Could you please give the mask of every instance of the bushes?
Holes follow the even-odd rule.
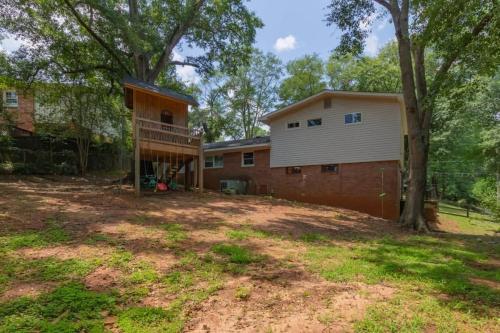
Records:
[[[472,191],[473,197],[479,202],[481,206],[493,212],[495,215],[500,216],[500,208],[497,203],[496,182],[495,177],[489,177],[478,180],[473,186]]]

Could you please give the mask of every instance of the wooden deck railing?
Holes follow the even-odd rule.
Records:
[[[136,117],[136,125],[139,129],[139,136],[141,141],[147,141],[180,146],[199,147],[201,143],[201,137],[202,133],[201,130],[195,130],[176,125],[164,123],[143,118]]]

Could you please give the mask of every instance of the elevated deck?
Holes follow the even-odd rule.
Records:
[[[197,156],[200,154],[201,140],[202,133],[198,130],[189,129],[189,128],[171,124],[164,123],[143,118],[136,117],[136,130],[138,130],[138,137],[140,144],[141,156],[147,159],[148,155],[154,156],[159,155],[164,156],[170,153]]]

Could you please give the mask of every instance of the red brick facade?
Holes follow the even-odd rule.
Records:
[[[270,149],[258,150],[254,152],[254,167],[242,167],[242,152],[236,152],[224,153],[224,168],[218,168],[204,169],[204,187],[210,189],[219,191],[220,187],[219,181],[222,180],[235,180],[234,179],[247,181],[248,186],[247,190],[249,194],[267,194],[271,193],[271,184],[270,153]]]
[[[34,108],[35,110],[34,102],[34,98],[33,94],[29,93],[24,93],[17,89],[18,103],[18,107],[7,107],[5,111],[9,112],[16,127],[24,131],[34,133]]]
[[[205,187],[214,190],[219,190],[219,181],[223,179],[234,179],[247,180],[249,185],[248,192],[252,194],[272,194],[276,197],[304,202],[342,207],[368,213],[372,215],[394,220],[399,217],[399,210],[401,181],[399,161],[388,161],[339,164],[338,173],[322,172],[321,165],[302,166],[299,174],[287,174],[286,168],[270,168],[270,150],[255,151],[255,167],[241,167],[241,152],[224,153],[224,167],[216,169],[204,169]]]

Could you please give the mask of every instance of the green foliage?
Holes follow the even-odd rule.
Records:
[[[251,294],[252,290],[250,287],[244,286],[240,286],[236,289],[235,296],[238,300],[245,300],[249,299]]]
[[[238,240],[245,240],[249,238],[268,238],[272,237],[272,235],[266,232],[258,230],[253,229],[249,227],[244,227],[244,228],[233,230],[229,230],[225,235],[231,239]]]
[[[327,236],[319,233],[309,232],[311,233],[305,233],[301,235],[299,239],[302,241],[310,243],[328,241],[329,239]]]
[[[113,267],[124,269],[128,267],[128,265],[133,258],[133,254],[131,252],[123,250],[119,250],[114,252],[109,260],[109,264]]]
[[[390,42],[383,47],[377,55],[373,57],[365,56],[356,57],[351,55],[343,55],[335,53],[331,55],[327,64],[327,75],[329,76],[331,88],[337,90],[379,92],[401,92],[401,82],[399,64],[399,60],[397,52],[397,44],[394,42]]]
[[[212,249],[215,253],[227,256],[230,262],[238,264],[249,264],[263,260],[261,256],[254,255],[251,251],[245,248],[241,247],[237,245],[225,244],[216,244]]]
[[[0,249],[7,250],[14,250],[26,247],[44,247],[65,242],[69,240],[69,236],[66,231],[62,228],[56,220],[48,219],[46,223],[48,227],[38,232],[30,232],[14,234],[10,235],[0,236]]]
[[[125,310],[118,315],[118,325],[124,333],[149,332],[152,333],[167,333],[180,332],[183,326],[183,322],[175,308],[173,309],[165,310],[160,308],[148,307],[133,307]]]
[[[499,204],[497,201],[497,186],[496,179],[492,177],[480,179],[474,183],[472,190],[472,194],[475,199],[479,202],[481,206],[488,209],[497,215],[497,217],[500,217],[500,209]]]
[[[279,89],[279,96],[283,105],[288,105],[314,95],[327,87],[326,83],[323,78],[325,69],[322,59],[316,54],[312,54],[289,62],[286,67],[287,73],[289,76],[283,80]]]
[[[149,2],[131,1],[104,2],[100,3],[90,0],[78,1],[39,1],[21,2],[14,0],[5,0],[1,8],[0,15],[0,25],[3,31],[13,34],[26,41],[30,45],[26,53],[31,60],[31,71],[48,69],[69,75],[94,73],[98,76],[109,77],[119,82],[125,73],[150,82],[154,82],[180,62],[187,65],[194,65],[204,72],[212,70],[217,67],[229,70],[249,59],[250,48],[255,38],[256,29],[262,26],[261,21],[239,0],[186,1],[166,0]],[[198,54],[181,61],[174,59],[174,49],[179,47],[196,49]]]
[[[42,295],[36,299],[24,298],[20,298],[6,303],[0,304],[0,332],[59,332],[63,333],[78,332],[104,332],[104,327],[103,318],[101,313],[103,310],[112,311],[114,308],[115,299],[111,296],[86,290],[83,285],[76,283],[70,283],[62,286],[50,293]]]
[[[180,224],[172,223],[165,223],[160,225],[163,229],[167,231],[167,233],[166,238],[169,246],[174,246],[178,243],[183,241],[187,239],[187,232],[182,228],[184,227]]]

